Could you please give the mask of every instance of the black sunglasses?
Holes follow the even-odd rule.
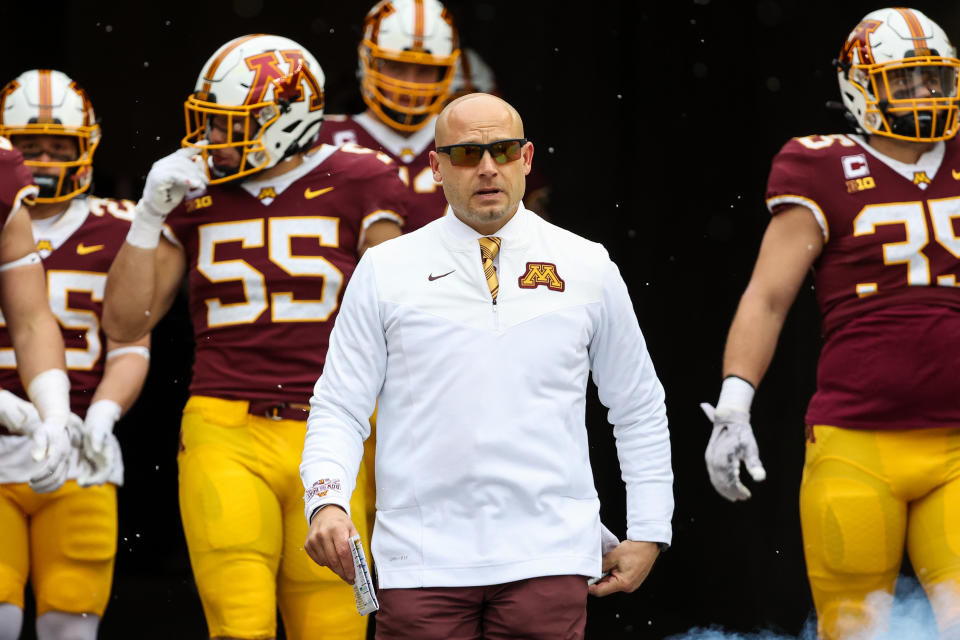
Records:
[[[489,151],[492,158],[499,165],[520,159],[523,146],[527,143],[527,139],[521,138],[519,139],[509,139],[496,141],[488,144],[471,143],[454,144],[435,148],[437,152],[449,154],[452,165],[470,167],[477,166],[481,161],[485,152]]]

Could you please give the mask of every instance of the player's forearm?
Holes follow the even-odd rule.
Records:
[[[400,226],[396,221],[388,219],[383,219],[372,223],[363,233],[361,243],[358,250],[358,255],[362,256],[365,251],[371,247],[393,238],[398,237],[403,234]]]
[[[723,376],[735,375],[747,381],[755,387],[760,383],[773,357],[786,314],[787,309],[780,309],[764,296],[748,287],[743,296],[728,334],[723,361]]]
[[[148,336],[132,343],[118,343],[108,339],[108,348],[104,374],[93,396],[91,404],[101,400],[109,400],[119,404],[123,413],[128,410],[140,394],[149,369],[149,352],[150,340]]]
[[[47,369],[66,369],[63,339],[60,327],[50,308],[47,295],[43,268],[39,263],[5,271],[0,276],[0,299],[16,358],[18,371],[25,389],[36,375]]]
[[[157,275],[156,250],[145,249],[124,243],[113,263],[108,274],[103,307],[102,325],[105,332],[109,337],[119,342],[135,342],[148,334],[163,312],[156,308],[156,279]]]
[[[10,332],[17,363],[18,373],[25,389],[39,373],[51,369],[66,369],[63,340],[59,325],[49,308],[39,312],[25,321],[16,325],[16,331],[12,326]]]

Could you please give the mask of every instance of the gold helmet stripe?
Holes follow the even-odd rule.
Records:
[[[265,34],[252,34],[247,36],[236,39],[231,45],[227,47],[213,60],[204,75],[204,83],[200,92],[205,96],[209,94],[214,78],[215,73],[219,66],[228,55],[239,46],[249,40]]]
[[[923,28],[918,19],[911,9],[903,8],[896,8],[895,10],[903,17],[910,31],[916,55],[929,55],[929,50],[926,41],[929,36],[925,36]]]
[[[39,108],[38,123],[53,123],[52,102],[52,92],[50,70],[41,68],[38,72],[38,104]]]
[[[423,0],[415,0],[414,6],[415,16],[413,48],[413,50],[423,50],[423,44],[425,25],[425,12],[423,2]]]

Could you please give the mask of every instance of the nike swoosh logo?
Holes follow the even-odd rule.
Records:
[[[97,245],[91,245],[87,246],[82,243],[78,244],[76,251],[78,255],[85,255],[93,253],[102,250],[105,246],[101,244]]]
[[[304,193],[305,199],[312,199],[329,192],[333,190],[336,187],[328,187],[323,189],[313,190],[307,188]]]
[[[442,278],[451,274],[456,270],[452,270],[448,272],[447,273],[436,276],[435,276],[431,274],[427,277],[429,281],[433,281]]]
[[[952,170],[951,173],[952,173],[952,177],[956,180],[960,180],[960,171],[956,170]]]

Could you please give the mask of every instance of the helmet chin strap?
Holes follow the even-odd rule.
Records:
[[[877,106],[885,116],[892,132],[898,135],[921,138],[926,138],[942,136],[945,129],[949,111],[945,109],[938,110],[943,112],[943,117],[934,119],[934,109],[918,110],[915,117],[911,114],[893,115],[888,112],[889,102],[881,101]]]
[[[417,125],[426,121],[431,114],[420,114],[411,117],[409,122],[406,122],[408,116],[396,110],[381,104],[381,108],[384,114],[393,121],[413,125]]]
[[[52,198],[57,196],[57,186],[59,182],[59,175],[34,175],[34,182],[38,188],[38,197],[45,198]]]
[[[219,167],[211,161],[209,164],[209,170],[212,175],[217,179],[221,178],[237,173],[239,170],[239,164],[237,167],[223,168]]]

